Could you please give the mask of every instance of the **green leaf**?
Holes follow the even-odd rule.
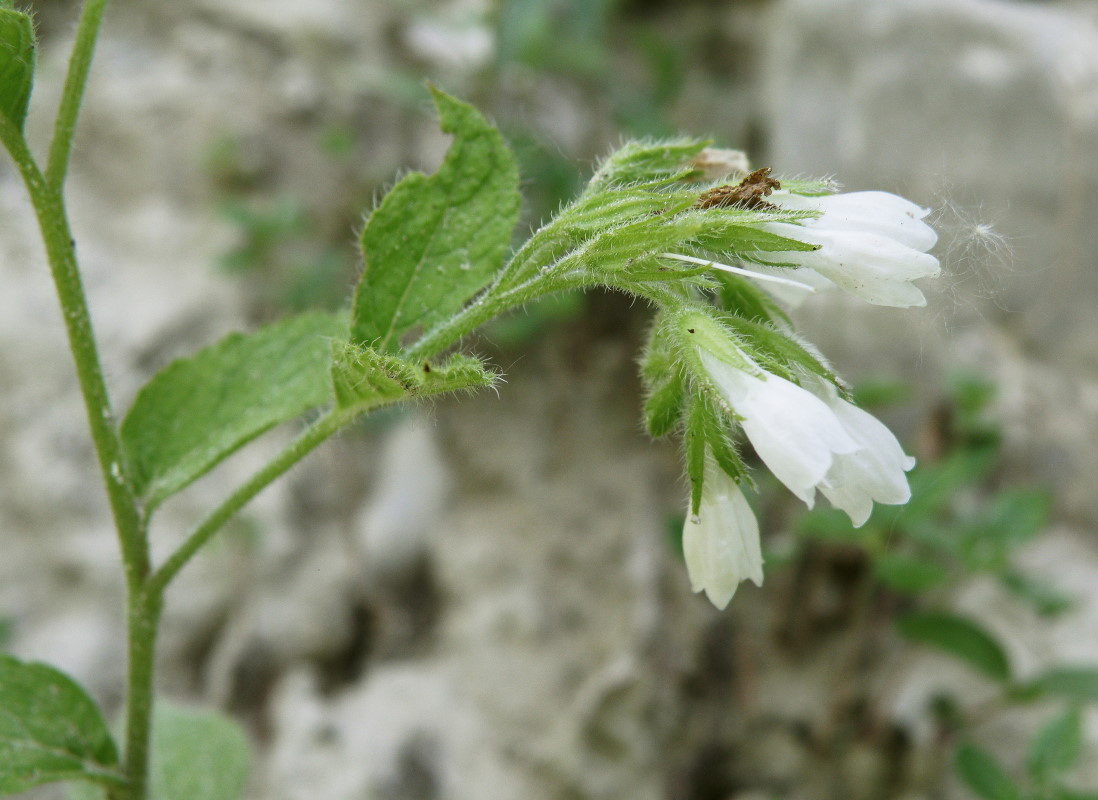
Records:
[[[1020,796],[1019,789],[990,754],[970,744],[964,744],[959,747],[955,754],[954,767],[959,777],[973,793],[985,800],[1016,800]]]
[[[999,576],[1000,583],[1016,597],[1028,603],[1040,617],[1055,617],[1072,608],[1073,599],[1050,583],[1013,571],[1008,571]]]
[[[240,800],[247,781],[250,757],[247,739],[237,724],[221,714],[182,708],[159,702],[155,710],[152,744],[153,751],[151,776],[153,800]]]
[[[413,364],[398,357],[381,353],[374,349],[347,342],[335,343],[332,361],[331,376],[337,408],[358,413],[406,399],[418,398],[442,393],[490,387],[498,380],[498,375],[486,369],[480,360],[460,354],[453,354],[442,364]]]
[[[909,615],[897,621],[899,632],[910,640],[931,646],[949,654],[996,681],[1006,681],[1010,679],[1011,671],[1007,655],[997,640],[976,623],[966,618],[945,612],[928,611]]]
[[[883,555],[874,560],[874,569],[878,577],[893,590],[908,594],[917,594],[936,587],[948,579],[949,575],[948,570],[936,564],[901,555]]]
[[[1083,741],[1082,718],[1079,709],[1073,707],[1052,720],[1039,731],[1028,750],[1026,762],[1029,773],[1036,783],[1043,784],[1067,771],[1076,763],[1082,751]]]
[[[0,6],[0,112],[10,119],[19,130],[23,129],[29,103],[34,76],[36,43],[33,21],[28,14],[14,10],[8,2]]]
[[[236,450],[275,425],[330,402],[331,390],[328,372],[333,339],[346,335],[346,321],[338,315],[308,314],[281,321],[250,334],[234,333],[190,357],[172,362],[141,389],[120,430],[136,492],[150,508],[191,483]]]
[[[152,728],[149,785],[149,800],[241,800],[248,778],[250,750],[245,734],[236,723],[224,715],[210,711],[183,708],[158,700],[155,708]],[[81,783],[68,786],[68,800],[105,800],[105,796],[99,787]]]
[[[519,212],[518,177],[515,161],[499,133],[472,107],[438,91],[432,90],[442,130],[455,138],[439,170],[430,177],[415,172],[404,177],[383,199],[368,219],[361,238],[365,269],[354,296],[352,340],[387,353],[399,351],[402,335],[417,327],[427,327],[451,316],[491,279],[503,262]]]
[[[13,794],[44,783],[80,779],[117,784],[123,780],[118,769],[118,754],[106,725],[95,703],[78,684],[61,672],[45,664],[23,662],[8,656],[0,656],[0,795]]]
[[[1035,695],[1054,696],[1074,702],[1087,703],[1098,701],[1098,667],[1061,667],[1050,670],[1025,685]]]

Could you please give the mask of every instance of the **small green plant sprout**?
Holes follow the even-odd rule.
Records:
[[[127,588],[128,671],[123,735],[118,743],[85,690],[51,667],[0,658],[0,792],[13,793],[53,781],[83,781],[115,800],[222,800],[239,791],[241,758],[224,758],[231,736],[187,735],[185,729],[210,723],[166,710],[154,718],[153,652],[166,588],[235,513],[325,440],[363,415],[396,404],[495,386],[500,374],[462,347],[475,330],[515,308],[556,293],[605,287],[645,302],[655,314],[641,360],[647,429],[654,435],[680,434],[691,488],[684,544],[692,584],[723,608],[742,579],[763,580],[757,524],[742,495],[749,474],[735,443],[740,430],[776,477],[810,507],[818,490],[860,525],[875,503],[906,502],[910,459],[883,425],[850,402],[847,390],[820,355],[796,335],[782,303],[815,291],[841,289],[876,304],[906,307],[926,302],[913,281],[938,274],[934,231],[922,221],[928,211],[887,192],[838,194],[825,182],[778,180],[767,168],[744,175],[742,155],[713,150],[697,139],[629,142],[606,158],[577,198],[512,250],[520,204],[517,163],[500,133],[472,107],[432,87],[441,128],[453,141],[436,173],[405,175],[369,214],[359,238],[364,267],[346,311],[296,315],[246,334],[236,334],[167,366],[143,388],[118,424],[100,363],[68,221],[64,187],[78,111],[106,0],[84,2],[45,167],[34,158],[22,131],[34,70],[34,31],[29,16],[0,0],[0,138],[21,175],[37,217],[64,318],[103,480],[113,513]],[[152,558],[148,530],[162,503],[277,424],[308,416],[309,421],[293,441],[194,525],[177,549],[159,562]],[[189,764],[207,771],[227,763],[233,774],[196,784],[183,778]]]

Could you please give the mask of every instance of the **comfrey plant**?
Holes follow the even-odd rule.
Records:
[[[298,315],[245,335],[235,334],[160,371],[142,390],[117,424],[96,349],[63,193],[75,125],[105,0],[85,2],[44,169],[33,155],[22,133],[34,71],[34,30],[29,16],[0,0],[0,136],[22,177],[37,217],[60,301],[100,468],[115,522],[128,593],[128,677],[121,749],[92,700],[70,679],[51,667],[0,657],[0,791],[11,793],[51,781],[82,781],[115,800],[239,797],[244,779],[227,738],[203,721],[160,710],[153,735],[153,651],[165,590],[190,560],[240,508],[327,438],[362,415],[385,406],[496,385],[500,375],[460,347],[475,329],[509,310],[561,290],[607,287],[646,301],[656,313],[640,363],[647,394],[644,416],[651,435],[681,434],[691,493],[683,540],[691,581],[723,608],[742,579],[763,580],[758,525],[742,493],[749,476],[735,441],[741,430],[762,460],[791,491],[811,506],[817,489],[860,525],[876,503],[904,503],[909,495],[905,472],[913,463],[882,424],[850,403],[844,386],[819,354],[797,337],[782,304],[814,291],[839,288],[881,305],[914,306],[925,300],[912,281],[938,273],[925,209],[885,192],[837,194],[825,182],[779,181],[765,168],[746,174],[741,156],[692,139],[625,144],[603,162],[582,193],[513,252],[510,245],[520,206],[516,163],[499,133],[470,106],[432,88],[442,128],[454,141],[434,175],[409,174],[393,187],[367,218],[360,238],[364,270],[345,313]],[[311,420],[289,445],[199,521],[180,546],[159,564],[150,557],[149,530],[160,504],[273,426],[305,415]],[[195,762],[220,765],[218,775],[189,768]]]

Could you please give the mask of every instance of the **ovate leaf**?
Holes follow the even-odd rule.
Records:
[[[966,663],[971,667],[996,681],[1006,681],[1010,679],[1011,671],[1007,655],[997,640],[976,623],[963,617],[944,612],[923,612],[909,615],[899,620],[897,624],[901,634],[911,640],[934,647]]]
[[[1027,768],[1034,781],[1042,784],[1070,769],[1077,761],[1082,751],[1083,743],[1082,716],[1078,708],[1071,708],[1052,720],[1041,729],[1031,744],[1027,756]]]
[[[1018,800],[1020,793],[1017,786],[991,755],[981,749],[969,744],[965,744],[959,747],[955,755],[954,764],[955,770],[960,778],[973,793],[985,800]]]
[[[152,727],[149,784],[149,800],[241,800],[247,783],[250,759],[250,748],[243,732],[234,721],[216,712],[182,708],[158,700],[155,707]],[[100,788],[86,783],[69,785],[68,800],[106,800],[106,796]]]
[[[245,735],[235,722],[218,713],[180,708],[161,702],[156,706],[153,725],[151,777],[153,800],[241,800],[247,780],[251,753]]]
[[[63,673],[45,664],[23,662],[8,656],[0,656],[0,795],[13,794],[44,783],[79,779],[118,784],[123,780],[118,769],[118,756],[115,746],[97,706],[81,687]]]
[[[271,427],[331,401],[329,366],[332,340],[346,335],[346,321],[337,315],[307,314],[276,323],[249,334],[232,334],[192,356],[172,362],[141,389],[120,430],[136,493],[152,507],[195,480],[236,450]]]
[[[22,131],[26,116],[33,82],[36,43],[33,22],[28,14],[12,9],[9,2],[0,3],[0,111]]]
[[[519,211],[518,177],[515,161],[499,133],[471,106],[432,89],[442,130],[455,136],[439,171],[429,177],[417,172],[407,175],[387,194],[368,219],[361,240],[365,269],[353,300],[352,341],[389,354],[400,349],[402,336],[414,328],[429,326],[456,313],[501,267]]]

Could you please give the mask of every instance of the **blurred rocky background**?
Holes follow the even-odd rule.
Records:
[[[990,388],[980,410],[997,433],[996,460],[947,502],[959,514],[1012,486],[1047,496],[1050,511],[1015,557],[1065,603],[1045,617],[973,569],[932,599],[975,618],[998,638],[1022,678],[1055,663],[1098,663],[1098,270],[1098,5],[1086,0],[311,0],[115,0],[108,15],[80,127],[68,198],[103,357],[120,410],[148,376],[178,355],[296,308],[338,306],[357,272],[354,238],[365,211],[404,169],[432,169],[447,146],[431,115],[425,79],[477,104],[504,130],[523,164],[527,228],[550,214],[623,136],[705,134],[786,176],[834,176],[850,189],[888,188],[935,209],[944,271],[925,310],[876,309],[839,297],[813,299],[797,320],[853,384],[902,387],[882,413],[930,470],[956,442],[957,377]],[[370,419],[320,450],[245,511],[171,590],[159,652],[163,695],[225,710],[248,727],[256,760],[250,798],[277,800],[579,800],[958,799],[975,795],[950,769],[958,714],[985,707],[994,690],[969,669],[903,642],[890,620],[916,601],[874,573],[871,553],[847,540],[805,539],[798,510],[764,484],[760,509],[769,561],[765,589],[744,588],[723,615],[692,594],[675,544],[686,495],[674,445],[642,436],[634,361],[647,313],[619,297],[598,295],[540,304],[485,331],[476,347],[508,374],[501,391]],[[120,571],[50,282],[23,190],[7,163],[0,172],[0,648],[57,664],[92,688],[109,713],[117,712],[123,673]],[[28,127],[32,143],[46,141],[77,11],[75,1],[37,0],[42,57]],[[293,433],[281,430],[260,441],[166,506],[154,537],[165,551],[206,508]],[[971,718],[964,732],[1016,776],[1042,707]],[[1088,756],[1069,777],[1074,786],[1098,792],[1098,718],[1086,717]]]

